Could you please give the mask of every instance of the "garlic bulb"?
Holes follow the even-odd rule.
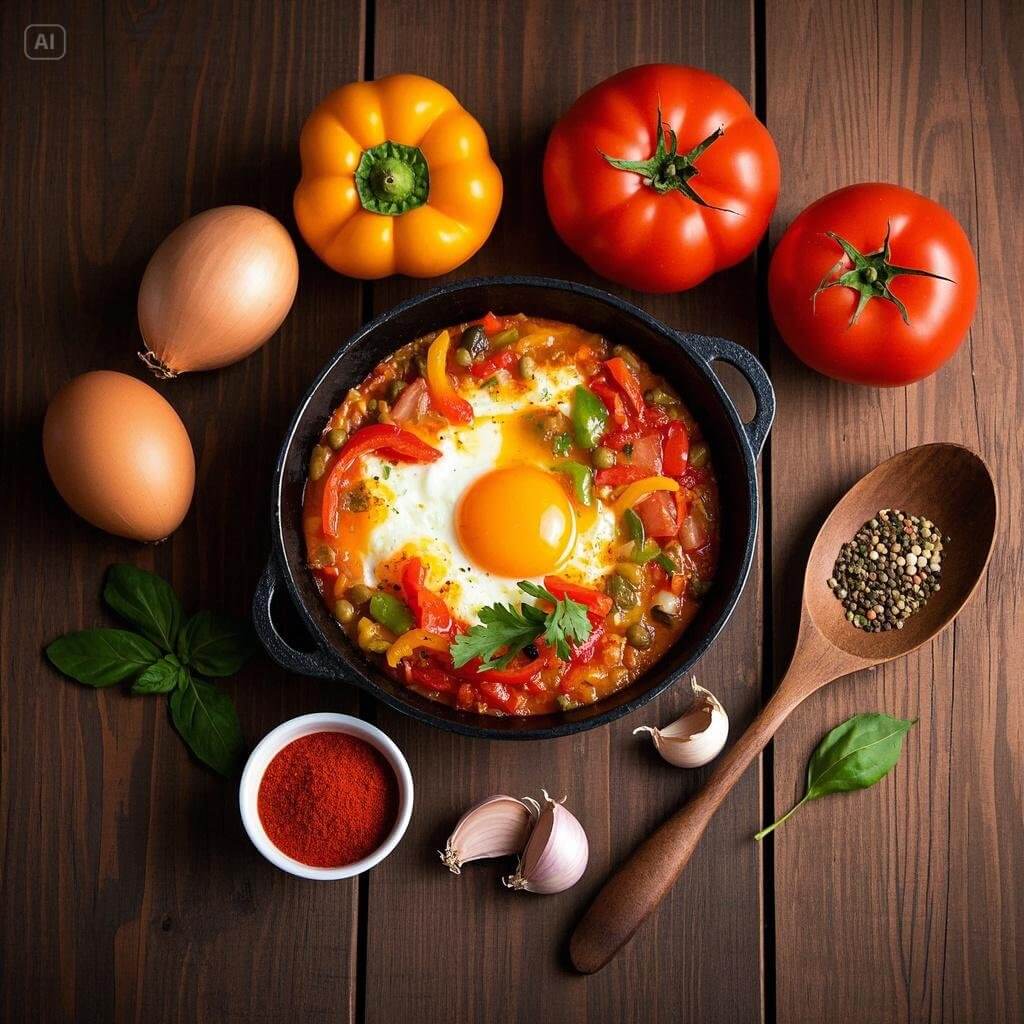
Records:
[[[695,677],[690,680],[694,699],[687,711],[679,719],[662,729],[646,726],[638,727],[633,734],[648,732],[652,735],[656,749],[666,761],[676,766],[693,768],[705,765],[718,756],[725,744],[728,734],[728,717],[723,707],[713,694],[697,684]]]
[[[539,806],[532,800],[528,803],[506,795],[495,795],[484,800],[468,810],[460,819],[448,839],[444,851],[438,851],[442,861],[453,874],[460,874],[463,863],[476,860],[517,854],[524,848],[532,825],[539,812]]]
[[[555,801],[543,790],[545,803],[524,847],[516,873],[502,880],[507,888],[545,894],[562,892],[576,883],[584,873],[589,859],[589,844],[585,831],[576,817],[563,806],[564,801]]]

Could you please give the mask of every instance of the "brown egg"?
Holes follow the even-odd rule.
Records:
[[[65,502],[80,516],[106,532],[136,540],[153,541],[163,539],[180,525],[191,503],[195,479],[195,458],[185,426],[171,405],[148,384],[127,375],[107,370],[83,374],[63,386],[49,403],[43,426],[43,453],[50,476]]]
[[[298,264],[294,243],[281,223],[265,212],[248,206],[226,206],[199,213],[175,229],[156,250],[143,275],[138,298],[139,327],[148,350],[141,357],[160,377],[172,377],[184,372],[214,369],[238,361],[259,348],[278,329],[291,308],[297,290]]]

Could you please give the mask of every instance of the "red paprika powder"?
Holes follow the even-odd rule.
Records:
[[[288,744],[272,759],[263,776],[258,793],[258,815],[269,838],[283,853],[311,867],[341,867],[368,856],[382,844],[397,820],[398,782],[388,761],[376,748],[359,738],[339,732],[323,731],[305,735]]]

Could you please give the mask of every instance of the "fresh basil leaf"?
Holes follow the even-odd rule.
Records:
[[[109,567],[103,592],[104,601],[117,613],[137,627],[150,640],[167,652],[173,652],[183,616],[180,601],[171,586],[159,576],[129,564],[116,564]]]
[[[172,719],[176,728],[197,758],[222,775],[230,778],[237,770],[244,746],[240,725],[231,699],[209,682],[189,676],[186,685],[172,693],[169,702]]]
[[[755,839],[761,839],[780,825],[805,803],[832,793],[853,791],[870,787],[884,777],[897,764],[902,748],[904,736],[917,720],[902,720],[880,713],[855,715],[829,732],[814,752],[808,765],[807,790],[800,802],[774,823],[756,834]]]
[[[187,674],[174,655],[167,655],[145,669],[138,677],[132,687],[133,692],[139,694],[156,694],[169,692],[181,685],[182,677]]]
[[[248,631],[226,616],[210,612],[198,612],[185,623],[178,638],[177,650],[179,658],[202,675],[217,677],[229,676],[237,672],[253,653],[254,648]]]
[[[126,630],[100,628],[69,633],[53,641],[46,649],[46,656],[58,670],[82,683],[96,687],[110,686],[141,672],[160,658],[160,651],[153,643],[133,632]]]

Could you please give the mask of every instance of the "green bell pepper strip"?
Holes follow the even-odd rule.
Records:
[[[592,450],[597,447],[606,430],[609,417],[607,408],[599,397],[582,385],[578,385],[574,392],[571,414],[571,419],[577,443],[586,450]]]
[[[643,523],[638,514],[631,507],[625,511],[623,518],[630,538],[638,548],[644,544],[646,537]]]
[[[571,479],[575,498],[582,505],[589,507],[593,504],[593,476],[589,467],[577,462],[569,460],[563,460],[556,463],[551,467],[553,471],[565,474]]]
[[[407,605],[397,597],[387,593],[379,592],[372,596],[369,606],[370,615],[377,622],[398,636],[413,628],[414,622],[412,614]]]
[[[669,575],[679,572],[679,566],[666,554],[662,552],[654,559],[655,563],[665,571]]]
[[[623,516],[630,538],[633,543],[633,549],[630,557],[633,562],[642,565],[661,556],[661,548],[655,541],[646,539],[645,531],[642,520],[633,509],[627,509]]]

